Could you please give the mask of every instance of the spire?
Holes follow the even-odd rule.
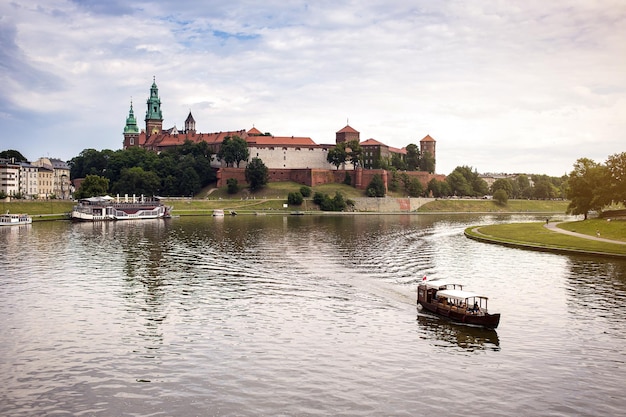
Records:
[[[129,113],[127,118],[126,119],[126,125],[124,129],[124,134],[131,133],[139,133],[139,128],[138,128],[136,119],[134,113],[132,101],[131,97],[130,108]]]
[[[156,84],[155,78],[153,75],[153,83],[150,90],[150,96],[147,102],[147,108],[145,120],[146,124],[146,132],[148,136],[154,133],[161,133],[162,129],[163,118],[161,108],[161,102],[158,93],[158,88]]]
[[[187,118],[185,121],[185,126],[184,128],[185,132],[195,133],[196,129],[195,125],[195,121],[190,110]]]

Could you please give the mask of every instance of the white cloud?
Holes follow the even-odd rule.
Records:
[[[371,137],[398,148],[430,134],[437,140],[438,172],[447,174],[458,165],[470,165],[481,171],[530,172],[560,175],[568,171],[579,156],[604,161],[608,155],[624,151],[626,73],[626,7],[621,1],[511,2],[421,1],[408,4],[403,1],[334,2],[266,1],[261,5],[251,0],[199,2],[183,0],[133,3],[90,0],[49,0],[40,4],[18,0],[0,5],[1,68],[0,125],[5,134],[0,140],[0,149],[16,148],[32,160],[44,154],[70,159],[85,148],[118,149],[121,145],[123,126],[131,96],[137,117],[141,120],[153,75],[160,89],[166,126],[181,126],[190,109],[200,130],[204,132],[253,127],[279,135],[308,135],[319,143],[331,143],[348,118],[364,140]]]

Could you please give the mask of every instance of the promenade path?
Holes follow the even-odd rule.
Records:
[[[626,242],[617,240],[609,239],[570,231],[557,227],[560,222],[558,223],[548,223],[543,226],[548,229],[556,232],[565,234],[577,237],[582,238],[609,243],[619,244],[626,245]]]

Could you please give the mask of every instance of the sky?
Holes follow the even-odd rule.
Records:
[[[182,127],[190,110],[195,118],[197,131],[205,133],[256,128],[280,136],[307,136],[319,144],[334,144],[335,133],[348,124],[360,132],[361,141],[372,138],[398,149],[429,135],[437,141],[437,173],[448,175],[456,166],[469,166],[479,173],[522,173],[558,176],[570,173],[576,160],[585,157],[603,164],[610,155],[626,152],[626,3],[622,0],[503,1],[361,0],[330,0],[310,1],[288,0],[144,0],[2,0],[0,4],[0,150],[16,149],[31,161],[43,156],[69,160],[87,148],[120,150],[131,100],[140,127],[145,127],[146,101],[155,78],[162,104],[164,127]]]

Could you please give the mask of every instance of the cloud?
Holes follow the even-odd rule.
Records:
[[[257,127],[275,134],[309,136],[319,143],[329,143],[348,118],[364,139],[373,138],[397,148],[417,142],[428,133],[437,140],[438,171],[446,174],[459,165],[471,165],[479,171],[521,171],[562,175],[580,156],[604,161],[608,155],[624,151],[626,71],[626,6],[619,1],[550,3],[531,1],[518,4],[498,1],[483,4],[463,1],[432,2],[376,1],[357,2],[247,1],[143,1],[139,2],[50,0],[40,4],[18,0],[0,5],[1,75],[5,87],[0,93],[0,125],[6,133],[21,135],[24,125],[13,121],[29,121],[31,133],[20,151],[35,160],[42,151],[68,160],[86,148],[120,148],[124,121],[132,98],[139,119],[154,75],[160,89],[166,126],[181,125],[191,109],[201,132]],[[3,138],[0,148],[19,147]]]

